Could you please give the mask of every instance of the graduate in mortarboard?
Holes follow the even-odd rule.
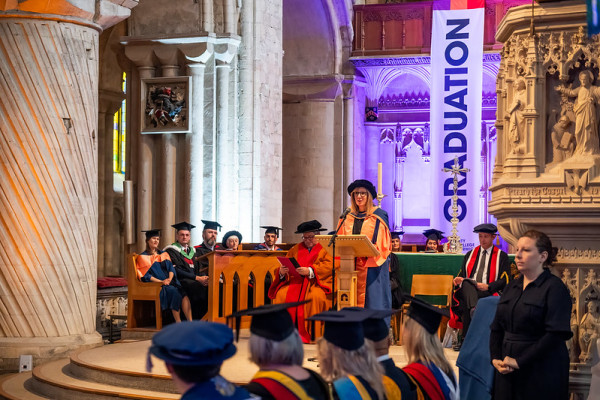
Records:
[[[480,245],[465,254],[460,272],[454,280],[455,289],[453,297],[452,316],[449,322],[450,326],[457,329],[462,327],[462,333],[453,346],[455,350],[459,350],[463,339],[467,334],[471,320],[472,313],[480,298],[496,295],[507,285],[510,279],[510,261],[508,255],[493,244],[493,240],[496,238],[497,228],[494,224],[485,223],[474,227],[474,233],[478,233]]]
[[[340,219],[338,225],[344,221],[338,232],[341,235],[366,235],[380,253],[377,257],[357,257],[355,263],[355,269],[357,273],[357,305],[363,307],[374,309],[390,309],[392,304],[389,276],[388,257],[391,251],[391,239],[387,212],[373,204],[377,196],[377,192],[373,184],[369,180],[360,179],[354,181],[348,186],[347,191],[350,196],[350,212],[345,219]]]
[[[161,282],[163,285],[159,294],[160,298],[161,309],[164,310],[170,309],[176,322],[181,322],[180,309],[183,309],[186,319],[191,320],[192,316],[190,301],[177,278],[175,269],[167,252],[164,252],[158,249],[160,241],[160,229],[153,229],[144,231],[146,238],[146,249],[136,257],[136,267],[137,277],[143,282]]]
[[[175,236],[176,242],[162,249],[167,252],[174,266],[178,278],[191,303],[193,319],[198,320],[202,318],[207,311],[208,293],[208,278],[207,274],[201,275],[196,275],[196,270],[194,266],[194,259],[196,255],[196,250],[190,245],[191,231],[195,226],[185,221],[172,225],[176,232]]]
[[[290,309],[293,318],[298,321],[298,328],[300,335],[305,343],[309,343],[311,338],[311,331],[312,326],[304,321],[308,317],[328,309],[331,305],[331,299],[327,297],[331,292],[333,259],[321,245],[315,241],[315,235],[324,230],[316,219],[299,224],[295,233],[302,235],[302,241],[290,249],[286,255],[289,258],[293,257],[297,263],[296,274],[287,267],[283,265],[275,271],[274,280],[268,291],[269,298],[276,304],[296,301],[311,300],[310,303]],[[314,331],[316,337],[320,333],[319,324]]]
[[[400,236],[404,234],[404,231],[391,232],[392,252],[389,257],[389,271],[392,302],[392,308],[397,309],[401,308],[402,291],[402,287],[398,276],[400,268],[398,257],[394,252],[398,252],[401,251],[401,241]]]
[[[309,399],[320,400],[331,399],[328,385],[318,373],[312,370],[302,367],[304,355],[303,344],[297,329],[297,319],[293,321],[288,308],[302,306],[303,302],[266,305],[236,312],[227,317],[228,321],[232,318],[236,321],[239,333],[239,323],[242,316],[252,316],[250,328],[251,335],[248,344],[250,355],[250,360],[260,368],[246,387],[250,392],[260,396],[263,400],[296,399]]]
[[[396,366],[393,359],[389,355],[389,348],[391,344],[390,331],[384,319],[401,310],[391,310],[372,310],[369,317],[363,321],[363,326],[365,339],[372,341],[378,361],[384,369],[384,377],[383,381],[387,399],[415,400],[423,397],[422,391],[410,377],[401,369]]]
[[[436,229],[428,229],[423,232],[423,234],[426,238],[426,245],[425,252],[430,253],[437,253],[441,241],[444,237],[443,232]]]
[[[442,316],[449,316],[448,310],[434,306],[420,299],[405,295],[406,299],[411,301],[404,324],[403,335],[403,343],[409,362],[403,369],[416,383],[426,396],[425,398],[444,400],[460,400],[458,383],[451,365],[445,357],[441,343],[437,335]]]
[[[275,245],[279,237],[279,232],[283,229],[275,226],[261,226],[261,228],[265,229],[264,242],[255,246],[253,250],[281,251],[282,249]]]
[[[151,345],[148,351],[147,372],[152,372],[152,364],[151,355],[164,361],[177,389],[182,395],[181,400],[194,400],[198,399],[211,400],[225,399],[236,400],[244,400],[258,398],[248,393],[245,389],[238,387],[220,375],[220,369],[224,361],[235,354],[236,348],[233,342],[233,332],[228,326],[219,323],[200,321],[193,321],[167,326],[153,336]]]
[[[347,308],[337,311],[326,311],[309,318],[313,320],[324,322],[324,334],[317,342],[318,360],[322,376],[333,385],[335,399],[383,400],[385,396],[385,391],[383,383],[384,370],[377,360],[372,341],[365,340],[363,323],[371,314],[372,310],[355,308]]]

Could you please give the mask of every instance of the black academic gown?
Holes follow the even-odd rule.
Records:
[[[305,369],[309,374],[309,378],[302,380],[296,380],[290,377],[295,382],[305,391],[308,396],[315,400],[330,400],[330,390],[328,385],[318,373],[309,369]],[[259,382],[252,380],[244,387],[251,393],[259,396],[264,400],[279,400],[262,385]],[[281,386],[285,388],[285,384]],[[282,384],[279,381],[278,384]]]
[[[190,300],[192,311],[192,318],[195,320],[199,320],[206,314],[208,305],[208,287],[203,285],[198,281],[196,280],[195,265],[187,262],[185,257],[182,255],[180,250],[169,246],[165,250],[169,255],[173,263],[178,278],[184,291]]]
[[[520,368],[513,372],[503,375],[496,371],[493,398],[497,400],[533,400],[537,399],[552,400],[568,400],[569,357],[565,341],[572,336],[570,324],[572,301],[568,290],[562,281],[545,269],[540,276],[523,290],[523,276],[517,278],[506,287],[499,301],[497,311],[491,327],[490,344],[490,352],[492,360],[497,359],[503,360],[505,356],[515,358]]]
[[[398,276],[398,272],[400,267],[397,255],[392,252],[388,258],[389,262],[389,270],[390,282],[392,298],[392,308],[396,309],[400,309],[402,305],[402,287],[399,280]]]

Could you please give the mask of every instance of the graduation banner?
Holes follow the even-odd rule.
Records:
[[[464,251],[468,251],[478,244],[477,234],[473,234],[473,227],[483,222],[482,207],[480,196],[480,190],[482,182],[481,149],[482,78],[483,66],[484,0],[443,0],[434,2],[432,29],[431,64],[431,132],[432,194],[438,205],[431,212],[431,227],[444,231],[448,235],[451,231],[453,179],[450,173],[442,172],[442,168],[452,168],[456,155],[462,168],[469,168],[469,172],[460,174],[458,184],[458,229],[462,242]]]

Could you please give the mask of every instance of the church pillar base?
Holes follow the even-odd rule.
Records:
[[[21,355],[33,355],[33,367],[49,361],[67,357],[73,350],[97,347],[103,345],[103,340],[101,335],[96,332],[88,334],[82,334],[58,337],[4,338],[0,338],[0,372],[14,372],[19,370],[19,360]]]

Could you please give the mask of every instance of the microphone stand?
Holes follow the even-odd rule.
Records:
[[[337,306],[336,305],[337,301],[336,290],[335,292],[336,282],[335,259],[336,239],[338,235],[339,230],[344,223],[350,211],[349,207],[344,212],[335,232],[332,236],[328,245],[328,247],[332,247],[333,264],[332,267],[332,298],[333,296],[332,306],[331,310],[336,310]]]

